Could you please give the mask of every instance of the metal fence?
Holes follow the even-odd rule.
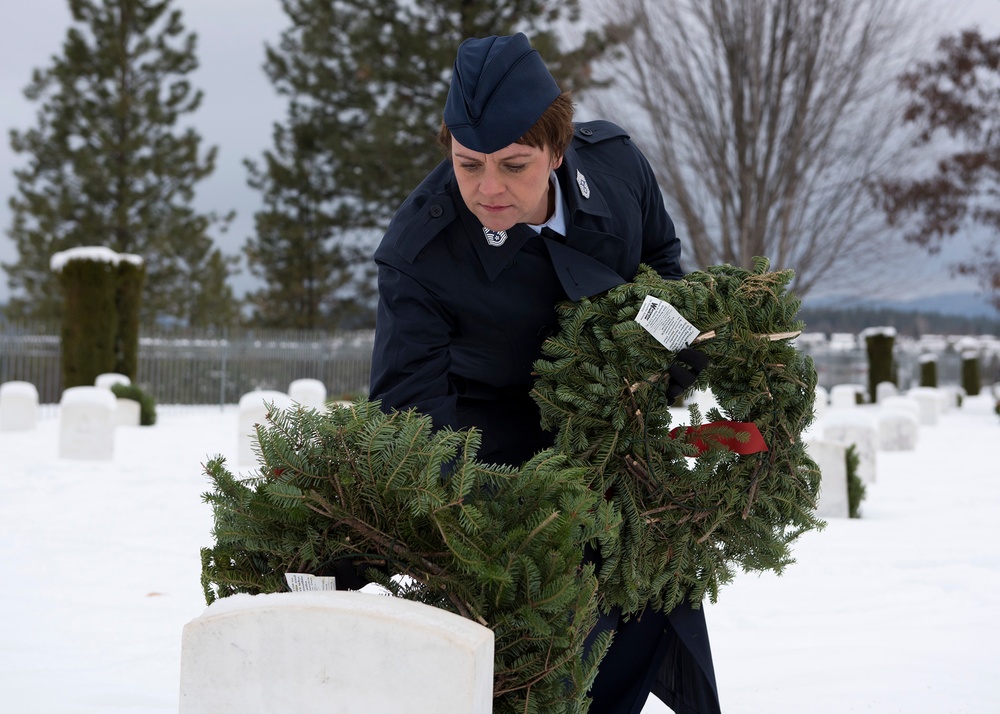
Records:
[[[287,391],[292,380],[312,377],[325,383],[330,398],[350,400],[367,393],[373,338],[372,330],[337,333],[229,328],[222,330],[145,329],[141,332],[137,381],[160,404],[235,404],[243,394],[256,389]],[[58,404],[62,390],[60,367],[60,341],[58,325],[20,324],[0,321],[0,383],[17,380],[30,382],[37,387],[41,404]],[[867,384],[867,352],[856,335],[805,334],[797,340],[797,346],[814,359],[819,384],[827,388],[844,383]],[[940,384],[960,384],[961,358],[954,339],[939,338],[931,341],[898,340],[894,350],[899,372],[899,387],[906,389],[919,383],[919,355],[930,353],[937,354]],[[1000,343],[994,338],[981,352],[983,385],[1000,380]]]
[[[962,384],[963,353],[969,351],[961,345],[970,338],[965,337],[928,335],[918,339],[900,337],[896,339],[893,349],[895,380],[900,389],[906,390],[920,385],[922,358],[931,357],[937,363],[937,379],[940,386],[957,386]],[[853,334],[835,334],[828,336],[818,333],[805,333],[796,340],[796,346],[813,360],[817,373],[817,384],[828,389],[837,384],[868,384],[868,357],[864,338]],[[978,356],[981,385],[984,387],[1000,381],[1000,342],[994,336],[973,337]]]
[[[367,393],[373,337],[371,330],[339,333],[276,330],[225,329],[221,330],[143,330],[140,339],[136,383],[151,394],[159,404],[235,404],[244,393],[258,389],[286,391],[293,379],[316,378],[325,384],[330,399],[352,399]],[[62,391],[59,330],[51,326],[0,323],[0,383],[17,380],[30,382],[37,387],[41,404],[58,403]]]

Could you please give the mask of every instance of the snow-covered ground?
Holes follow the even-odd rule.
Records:
[[[1000,712],[1000,424],[989,396],[978,396],[942,416],[938,426],[922,427],[916,451],[877,453],[877,482],[869,486],[861,520],[831,520],[825,531],[806,534],[795,547],[797,561],[783,576],[746,574],[721,591],[719,603],[706,605],[723,710],[728,713],[813,714],[852,712],[958,713]],[[177,711],[182,626],[206,609],[200,585],[199,548],[211,543],[211,514],[200,495],[210,487],[200,465],[218,453],[234,464],[238,451],[238,415],[235,407],[161,407],[155,427],[119,427],[112,461],[77,461],[58,458],[58,421],[52,409],[31,432],[0,432],[0,710],[36,714],[144,713]],[[668,712],[659,702],[649,702],[643,714]]]

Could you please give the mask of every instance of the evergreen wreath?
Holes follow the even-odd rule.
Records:
[[[696,605],[708,594],[715,602],[720,584],[732,580],[734,565],[746,571],[781,570],[792,561],[789,546],[804,531],[823,526],[813,515],[821,476],[799,437],[812,421],[817,376],[810,360],[789,343],[802,330],[795,318],[800,302],[785,290],[793,272],[769,272],[767,259],[757,258],[754,271],[719,265],[677,281],[665,281],[644,265],[632,283],[622,285],[597,298],[560,305],[560,333],[543,344],[544,358],[534,364],[539,377],[534,393],[545,428],[558,429],[554,448],[574,465],[586,467],[592,489],[607,496],[622,526],[602,529],[600,581],[601,604],[635,612],[647,602],[667,611],[686,598]],[[703,416],[695,405],[689,408],[691,430],[671,431],[670,367],[676,358],[634,320],[647,294],[666,301],[702,332],[694,345],[711,360],[693,387],[711,389],[719,405]],[[736,454],[728,444],[748,439],[732,422],[755,424],[768,449],[754,454]]]
[[[489,626],[495,634],[494,712],[582,713],[588,709],[587,693],[611,637],[605,633],[584,658],[584,642],[600,609],[617,605],[632,614],[649,602],[667,610],[685,598],[697,605],[706,593],[714,600],[734,569],[780,571],[791,561],[789,544],[803,531],[823,525],[813,516],[820,475],[798,438],[811,421],[816,378],[811,362],[788,343],[801,327],[794,319],[800,303],[785,290],[792,272],[768,272],[767,260],[758,259],[753,272],[724,265],[666,282],[644,265],[634,280],[595,298],[560,305],[560,333],[545,342],[534,393],[545,427],[557,430],[556,444],[516,469],[477,462],[480,435],[474,430],[433,432],[429,418],[413,411],[386,413],[362,398],[346,408],[273,410],[257,429],[259,471],[250,479],[234,477],[218,457],[205,467],[215,489],[204,496],[213,509],[215,546],[202,549],[202,582],[207,602],[236,593],[283,592],[286,571],[331,575],[356,567],[396,596],[437,606]],[[711,387],[720,406],[704,415],[690,407],[691,430],[672,431],[668,389],[674,357],[633,319],[647,294],[668,301],[703,333],[696,344],[712,360],[694,386]],[[747,438],[735,422],[754,422],[769,450],[742,456],[728,447]],[[586,546],[599,545],[599,568],[583,559]]]

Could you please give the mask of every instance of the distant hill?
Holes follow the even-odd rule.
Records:
[[[1000,319],[1000,312],[985,298],[981,294],[963,293],[950,293],[936,296],[922,297],[896,303],[895,309],[902,311],[912,310],[918,312],[969,317],[982,317],[994,319]]]
[[[902,335],[917,337],[924,334],[969,335],[1000,335],[1000,312],[981,296],[973,293],[952,293],[897,301],[860,299],[854,296],[831,296],[804,300],[799,316],[806,324],[806,330],[810,332],[857,332],[868,327],[892,326]]]
[[[841,309],[846,310],[855,309],[886,310],[905,313],[909,312],[932,313],[970,318],[988,318],[1000,321],[1000,312],[981,294],[966,292],[956,292],[899,300],[859,298],[853,295],[836,295],[805,299],[803,307],[810,309]]]

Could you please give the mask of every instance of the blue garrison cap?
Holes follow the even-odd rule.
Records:
[[[477,152],[491,153],[517,141],[532,127],[560,93],[560,89],[537,51],[533,50],[524,34],[518,33],[511,36],[496,36],[466,39],[459,47],[443,118],[453,137],[462,145]]]

